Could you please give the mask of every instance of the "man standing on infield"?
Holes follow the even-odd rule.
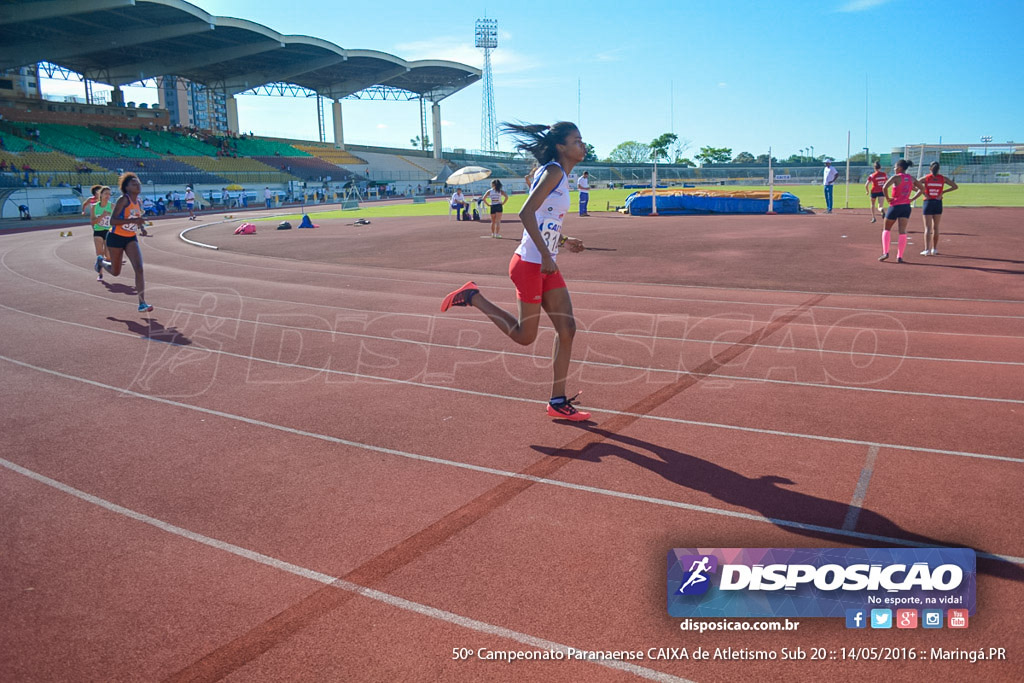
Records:
[[[589,184],[589,172],[585,170],[577,182],[577,188],[579,192],[579,215],[582,217],[589,216],[588,210],[589,194],[590,185]]]
[[[836,169],[832,167],[830,158],[824,161],[825,167],[823,177],[824,192],[827,209],[827,213],[832,213],[833,205],[833,195],[834,183],[838,176]]]

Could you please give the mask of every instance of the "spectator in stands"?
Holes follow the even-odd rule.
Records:
[[[156,209],[155,204],[150,197],[145,197],[142,201],[142,205],[144,212],[144,216],[152,216],[156,215]]]
[[[182,207],[182,196],[178,191],[174,191],[172,195],[172,200],[175,212],[181,211]]]
[[[451,207],[456,211],[456,219],[460,221],[470,220],[468,211],[469,205],[460,187],[456,187],[455,191],[451,198]]]
[[[19,212],[20,220],[31,220],[30,210],[28,206],[22,203],[19,207]]]
[[[243,187],[239,194],[240,204],[242,208],[247,208],[247,193]]]
[[[0,159],[0,172],[6,172],[7,170],[7,163],[6,159]]]
[[[166,214],[167,210],[167,205],[163,197],[159,197],[157,201],[154,208],[157,216],[162,216]]]
[[[265,189],[264,195],[266,208],[268,209],[272,208],[273,194],[270,190],[268,185]]]

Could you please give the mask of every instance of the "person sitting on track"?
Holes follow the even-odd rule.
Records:
[[[530,345],[537,338],[541,308],[547,313],[557,333],[553,359],[553,385],[546,413],[551,417],[575,421],[589,420],[590,413],[578,410],[574,403],[579,394],[571,398],[566,398],[566,382],[576,328],[570,296],[555,260],[560,246],[567,245],[573,253],[585,250],[582,241],[562,234],[562,221],[569,210],[570,194],[567,177],[572,168],[586,157],[586,148],[576,124],[560,121],[552,126],[504,124],[505,131],[516,135],[517,149],[531,153],[539,163],[529,195],[519,215],[524,227],[521,242],[510,262],[509,273],[517,291],[518,318],[487,300],[472,281],[447,295],[441,306],[442,313],[453,306],[473,306],[480,310],[511,340],[522,345]]]
[[[138,312],[150,312],[154,308],[145,302],[144,295],[145,286],[142,256],[138,241],[138,233],[146,237],[145,220],[139,198],[142,187],[137,174],[126,172],[119,179],[119,186],[122,193],[114,207],[111,222],[113,228],[107,235],[107,245],[110,257],[109,261],[97,261],[96,269],[99,273],[101,267],[115,277],[120,274],[122,265],[122,255],[126,255],[131,263],[135,274],[135,286],[139,301]]]

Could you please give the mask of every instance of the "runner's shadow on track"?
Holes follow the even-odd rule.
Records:
[[[104,280],[102,283],[108,292],[115,294],[123,294],[133,296],[136,294],[136,289],[132,286],[119,283],[110,283]]]
[[[843,525],[850,505],[785,488],[797,484],[784,477],[772,475],[751,478],[714,463],[680,451],[588,425],[578,425],[582,429],[605,439],[575,451],[543,446],[530,446],[534,450],[551,456],[562,456],[582,461],[597,463],[606,458],[617,457],[649,470],[679,486],[708,494],[730,507],[746,509],[776,524],[782,531],[867,547],[887,545],[883,539],[862,539],[828,531],[829,524]],[[965,547],[961,541],[945,541],[921,535],[905,529],[882,515],[867,508],[861,508],[855,529],[862,533],[901,539],[928,546],[951,547]],[[1024,568],[1013,563],[979,558],[979,571],[1024,583]],[[812,525],[819,528],[808,528],[795,525]]]
[[[1015,264],[1024,264],[1024,260],[1005,259],[959,255],[944,255],[940,254],[940,256],[950,259],[960,259],[969,260],[986,261]]]
[[[1016,269],[961,265],[947,264],[931,261],[926,262],[918,261],[908,262],[899,265],[934,267],[967,270],[971,270],[988,273],[999,274],[1003,274],[1024,275],[1024,270]]]
[[[174,327],[165,327],[157,320],[150,318],[148,325],[135,320],[123,320],[108,316],[108,320],[125,324],[128,330],[146,339],[182,346],[192,345],[192,340],[186,337]]]

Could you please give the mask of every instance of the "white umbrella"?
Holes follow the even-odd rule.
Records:
[[[488,178],[492,174],[491,170],[477,166],[467,166],[456,171],[449,176],[445,182],[449,185],[458,185],[467,184]]]

